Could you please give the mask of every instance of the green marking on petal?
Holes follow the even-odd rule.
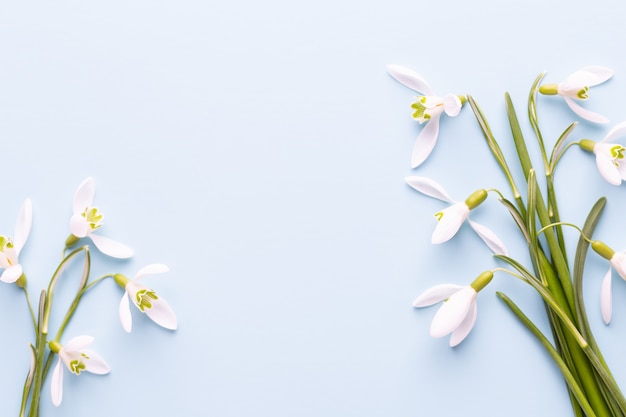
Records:
[[[158,297],[154,291],[146,289],[142,289],[136,293],[136,303],[139,309],[143,312],[147,309],[152,309],[152,303],[154,300],[158,300]]]
[[[624,154],[625,148],[621,145],[616,145],[610,148],[611,157],[614,159],[624,159]]]
[[[81,375],[79,374],[86,369],[85,363],[78,359],[74,359],[76,360],[72,360],[69,364],[69,370],[73,373],[77,375]]]
[[[86,220],[92,230],[99,228],[102,224],[103,218],[103,214],[99,212],[97,208],[93,207],[91,208],[87,208],[81,214]]]
[[[0,252],[4,252],[6,248],[7,249],[11,249],[15,246],[14,245],[12,241],[9,237],[5,236],[0,236]]]
[[[426,96],[419,96],[416,100],[411,106],[415,110],[411,116],[419,122],[419,123],[423,123],[431,119],[431,114],[429,113],[430,109],[426,106],[427,98]]]
[[[579,99],[584,100],[588,99],[588,92],[589,88],[586,86],[579,90],[576,95]]]
[[[434,215],[437,219],[437,221],[441,221],[442,217],[443,219],[444,213],[442,212],[438,212]]]

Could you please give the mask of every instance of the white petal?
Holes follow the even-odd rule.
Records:
[[[622,160],[620,160],[619,164],[617,167],[617,169],[621,178],[623,181],[626,180],[626,161]]]
[[[110,372],[110,367],[99,355],[94,352],[90,350],[86,350],[82,352],[89,358],[85,362],[85,370],[92,373],[101,375],[106,374]]]
[[[169,305],[164,299],[160,297],[156,300],[152,301],[152,308],[144,310],[149,318],[159,325],[163,327],[174,331],[177,327],[177,321],[176,316],[174,312]]]
[[[393,64],[387,65],[387,70],[392,77],[405,86],[426,96],[433,95],[431,88],[421,76],[412,70],[402,66]]]
[[[463,322],[471,308],[472,303],[474,303],[477,293],[471,286],[466,286],[454,294],[440,307],[432,321],[430,329],[430,335],[435,338],[442,337],[451,333]]]
[[[469,224],[478,235],[485,243],[495,254],[504,255],[508,256],[508,252],[503,242],[499,239],[495,233],[486,227],[470,220],[468,220]]]
[[[132,317],[130,307],[129,296],[125,291],[124,294],[119,305],[119,315],[122,326],[124,330],[128,333],[130,333],[132,329]]]
[[[31,230],[32,222],[32,203],[30,199],[26,199],[21,207],[16,223],[14,237],[14,247],[18,255],[26,242],[29,236]]]
[[[116,241],[91,233],[89,236],[92,240],[96,247],[103,253],[109,256],[116,258],[128,258],[133,255],[133,251],[128,247]]]
[[[595,123],[608,123],[609,119],[597,113],[588,110],[582,107],[576,103],[571,98],[567,97],[563,97],[565,101],[572,111],[582,118]]]
[[[135,280],[139,280],[148,275],[160,273],[164,273],[169,271],[169,269],[166,265],[160,264],[150,264],[140,269],[136,274],[134,278]]]
[[[79,351],[92,344],[95,339],[91,336],[85,335],[81,335],[71,339],[62,346],[65,351]]]
[[[440,219],[433,233],[431,241],[434,244],[438,244],[446,242],[454,236],[468,216],[470,211],[466,204],[462,202],[454,204],[441,212]]]
[[[620,173],[618,169],[613,162],[612,158],[605,153],[598,151],[596,154],[596,161],[597,167],[600,173],[604,179],[608,182],[613,185],[620,185],[622,180]],[[596,143],[596,148],[598,145]]]
[[[428,121],[423,129],[420,133],[413,148],[412,154],[411,167],[415,168],[424,162],[433,150],[437,140],[439,129],[439,119],[440,115],[435,115]]]
[[[70,222],[70,231],[75,237],[81,238],[87,236],[91,230],[89,224],[83,216],[79,214],[76,214],[71,217]]]
[[[623,252],[619,252],[614,254],[610,261],[610,263],[616,271],[621,278],[626,280],[626,254]]]
[[[613,70],[605,67],[599,66],[588,66],[581,69],[583,71],[587,73],[592,74],[592,77],[589,77],[589,82],[586,86],[594,86],[604,82],[611,78],[613,75]]]
[[[600,302],[602,317],[605,324],[609,324],[611,320],[612,314],[612,287],[611,283],[612,279],[612,272],[610,267],[602,282],[600,296]]]
[[[73,213],[76,214],[82,213],[85,209],[92,206],[93,200],[95,193],[95,184],[92,178],[90,177],[82,182],[77,189],[74,195],[73,202]]]
[[[59,358],[52,375],[51,384],[51,395],[53,404],[58,407],[62,403],[63,389],[63,368],[61,364],[61,359]]]
[[[462,323],[452,332],[449,343],[452,348],[462,342],[469,334],[473,327],[476,321],[477,315],[477,305],[474,301],[471,306],[469,311]]]
[[[423,307],[430,306],[434,304],[438,303],[447,299],[462,288],[464,288],[464,286],[457,285],[453,284],[442,284],[433,287],[427,290],[415,299],[413,303],[413,307]]]
[[[450,203],[454,203],[454,200],[449,196],[445,190],[440,184],[433,180],[425,177],[413,176],[409,176],[404,179],[409,185],[416,190],[428,196]]]
[[[599,143],[610,142],[617,138],[625,135],[626,133],[626,121],[624,121],[614,126],[608,133],[605,138],[600,141]]]
[[[17,265],[12,266],[4,271],[0,277],[0,281],[2,281],[8,283],[12,283],[18,280],[21,276],[23,272],[22,268],[20,264],[15,264]]]
[[[453,117],[457,116],[460,112],[462,108],[462,103],[458,96],[453,94],[449,94],[444,97],[444,110],[447,116]]]

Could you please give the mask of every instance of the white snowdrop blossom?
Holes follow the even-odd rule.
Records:
[[[487,198],[487,192],[481,189],[475,192],[463,202],[456,202],[450,197],[442,186],[433,180],[424,177],[414,176],[409,176],[404,179],[411,187],[423,194],[451,204],[449,207],[435,214],[438,222],[431,239],[432,244],[438,244],[443,243],[451,239],[458,231],[464,222],[467,220],[470,226],[490,249],[496,254],[509,255],[506,247],[493,231],[482,225],[470,220],[469,217],[470,211],[477,207]]]
[[[413,307],[426,307],[443,302],[431,322],[430,335],[436,339],[450,334],[449,345],[454,347],[464,340],[469,334],[475,323],[477,315],[476,299],[478,294],[493,278],[493,272],[485,271],[474,280],[471,285],[463,286],[451,284],[443,284],[430,288],[418,297],[413,303]]]
[[[70,228],[72,235],[68,239],[67,246],[69,247],[76,243],[79,238],[89,237],[98,249],[103,253],[109,256],[117,258],[128,258],[133,255],[133,251],[128,247],[120,243],[95,233],[102,225],[103,215],[97,208],[93,206],[93,202],[95,191],[95,184],[92,178],[89,177],[81,183],[75,193],[73,200],[73,214],[70,220]]]
[[[132,280],[121,274],[116,274],[114,277],[116,283],[125,290],[125,292],[119,306],[119,315],[122,326],[126,332],[131,332],[132,328],[132,318],[130,308],[130,299],[141,312],[146,314],[149,318],[162,327],[172,330],[177,329],[177,321],[175,313],[166,301],[152,290],[140,284],[140,282],[145,276],[158,273],[163,273],[170,270],[167,266],[160,264],[151,264],[140,269]]]
[[[603,321],[607,324],[610,323],[612,316],[612,268],[615,269],[618,274],[622,279],[626,280],[626,251],[616,252],[601,241],[594,241],[590,244],[594,251],[609,261],[610,266],[602,281],[600,296],[600,304]]]
[[[421,124],[427,123],[418,137],[413,149],[411,163],[413,169],[423,163],[433,150],[437,140],[439,129],[439,119],[443,113],[451,117],[457,116],[460,112],[465,101],[465,97],[449,94],[444,97],[436,96],[426,81],[417,73],[407,68],[397,65],[388,65],[387,70],[392,77],[405,86],[415,91],[420,94],[415,100],[411,106],[414,111],[412,117]]]
[[[15,225],[14,238],[12,239],[6,236],[0,236],[0,267],[4,269],[2,274],[0,280],[7,283],[13,283],[23,276],[23,268],[19,262],[18,257],[29,236],[32,223],[32,204],[30,199],[26,199],[22,205]]]
[[[557,84],[547,84],[540,86],[539,92],[545,95],[558,95],[562,97],[570,108],[573,111],[579,116],[589,121],[597,123],[607,123],[609,120],[605,117],[594,112],[589,111],[578,104],[575,100],[588,100],[588,89],[604,82],[612,77],[613,73],[611,69],[599,66],[587,66],[571,74],[564,82]]]
[[[72,339],[64,345],[54,341],[49,342],[51,351],[57,353],[59,358],[52,375],[51,384],[51,393],[52,401],[55,406],[59,406],[62,402],[63,390],[63,369],[62,362],[72,374],[79,375],[84,371],[102,375],[111,372],[108,364],[98,355],[92,351],[85,348],[93,343],[94,338],[90,336],[79,336]]]
[[[622,122],[614,127],[601,141],[597,142],[587,139],[581,140],[579,144],[582,149],[595,154],[597,167],[603,178],[612,185],[620,185],[626,178],[626,166],[625,153],[626,149],[623,145],[611,142],[616,138],[622,136],[626,133],[626,122]]]

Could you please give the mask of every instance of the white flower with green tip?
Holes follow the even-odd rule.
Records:
[[[132,328],[132,318],[130,308],[130,299],[139,310],[147,315],[152,321],[165,328],[172,330],[177,329],[177,321],[175,313],[166,301],[152,290],[144,286],[139,283],[145,276],[158,273],[163,273],[170,270],[167,266],[160,264],[151,264],[140,269],[132,280],[121,274],[115,274],[114,279],[125,291],[119,306],[119,316],[123,327],[126,332],[131,332]]]
[[[52,375],[51,384],[51,394],[53,405],[58,406],[61,404],[63,395],[63,363],[72,374],[79,375],[84,371],[100,375],[109,373],[110,369],[107,363],[98,355],[92,351],[85,348],[93,343],[94,338],[90,336],[79,336],[72,339],[64,345],[54,341],[49,342],[51,351],[57,353],[59,358]]]
[[[0,267],[4,269],[2,274],[0,280],[7,283],[15,283],[23,274],[23,269],[18,259],[20,253],[27,240],[30,233],[32,222],[32,204],[30,199],[26,199],[22,205],[15,225],[14,238],[12,239],[6,236],[0,236]]]
[[[545,95],[558,95],[562,97],[570,108],[573,111],[579,116],[592,122],[599,123],[606,123],[609,121],[606,117],[590,111],[577,104],[575,100],[583,101],[588,99],[588,92],[589,88],[605,82],[612,77],[613,73],[611,69],[599,66],[587,66],[567,77],[564,82],[557,84],[547,84],[540,86],[539,92]]]
[[[388,65],[387,70],[392,77],[405,86],[417,92],[422,95],[416,97],[414,102],[411,106],[414,111],[412,117],[421,124],[426,123],[426,125],[418,137],[413,149],[412,155],[411,166],[415,168],[425,161],[432,151],[436,143],[439,130],[439,120],[444,111],[448,116],[453,117],[458,115],[465,101],[464,96],[458,96],[453,94],[449,94],[444,97],[435,96],[431,88],[421,76],[415,72],[407,68],[397,65]]]
[[[601,141],[597,142],[588,139],[584,139],[580,141],[581,148],[589,152],[593,152],[596,158],[596,162],[599,172],[606,181],[613,185],[620,185],[626,178],[626,164],[625,153],[626,149],[623,145],[615,143],[611,143],[612,140],[626,134],[626,122],[622,122],[614,127]]]
[[[475,192],[463,202],[456,202],[449,196],[443,187],[433,180],[424,177],[414,176],[405,177],[405,180],[411,187],[423,194],[451,204],[449,207],[435,214],[438,222],[432,236],[431,243],[436,244],[443,243],[451,239],[458,231],[464,222],[467,220],[470,226],[490,249],[497,254],[508,255],[508,251],[500,239],[488,228],[469,219],[470,212],[484,201],[487,196],[487,192],[481,189]]]
[[[95,184],[92,178],[89,177],[81,183],[75,193],[73,200],[73,214],[70,221],[70,228],[72,235],[68,238],[67,247],[72,246],[80,238],[89,237],[97,248],[103,253],[109,256],[117,258],[128,258],[133,255],[133,251],[128,247],[120,243],[105,237],[99,235],[94,232],[102,226],[103,216],[96,207],[92,206],[95,193]]]
[[[612,316],[612,268],[614,268],[622,279],[626,280],[626,251],[620,252],[616,252],[601,241],[593,241],[591,244],[592,249],[597,253],[609,261],[610,266],[604,277],[601,285],[600,300],[601,311],[603,320],[606,324],[610,323]]]
[[[477,313],[476,299],[478,294],[492,279],[494,274],[490,271],[486,271],[479,275],[469,286],[462,286],[451,284],[442,284],[431,288],[423,293],[414,301],[413,306],[418,308],[430,306],[438,303],[443,302],[432,321],[429,334],[436,339],[451,334],[449,342],[450,346],[454,347],[464,340],[469,334],[476,321]]]

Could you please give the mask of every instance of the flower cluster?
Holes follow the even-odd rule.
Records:
[[[152,264],[141,268],[132,280],[118,272],[105,274],[94,280],[89,279],[91,262],[89,244],[78,246],[83,238],[88,238],[101,253],[114,258],[125,259],[133,256],[133,251],[127,246],[100,234],[104,217],[100,210],[94,206],[95,184],[92,178],[88,178],[80,184],[74,195],[72,207],[73,211],[69,223],[70,236],[65,241],[63,257],[46,290],[41,292],[38,311],[33,309],[28,290],[28,282],[23,264],[19,260],[20,253],[27,241],[31,230],[33,209],[31,199],[25,200],[19,212],[13,236],[0,236],[0,265],[3,269],[0,280],[10,284],[15,283],[24,293],[28,302],[35,331],[35,343],[30,345],[32,354],[30,370],[24,388],[20,415],[38,416],[41,390],[49,369],[47,363],[57,354],[58,359],[51,378],[51,396],[54,406],[60,406],[63,396],[63,367],[73,374],[79,375],[84,371],[96,374],[107,374],[111,370],[105,360],[87,347],[95,341],[93,337],[86,335],[77,336],[62,344],[64,333],[84,294],[106,279],[111,279],[121,287],[123,294],[119,307],[119,317],[124,330],[130,333],[132,320],[130,307],[131,301],[134,306],[157,324],[172,331],[177,328],[176,315],[167,302],[152,289],[141,284],[140,280],[149,275],[169,271],[168,267],[161,264]],[[54,299],[54,291],[60,279],[65,279],[63,272],[66,265],[82,256],[84,264],[83,272],[78,290],[54,338],[49,337],[49,321]]]
[[[436,338],[450,335],[449,346],[455,346],[465,340],[476,323],[478,293],[491,283],[495,272],[501,272],[518,279],[532,287],[545,303],[554,340],[550,341],[508,296],[502,293],[496,294],[520,321],[541,343],[555,361],[566,380],[575,415],[613,415],[626,416],[626,401],[610,372],[591,333],[582,295],[582,282],[587,251],[591,249],[609,262],[609,269],[601,283],[600,308],[603,321],[608,325],[612,316],[612,269],[626,281],[626,252],[616,252],[603,241],[591,239],[607,199],[603,197],[595,203],[582,227],[563,221],[560,217],[554,179],[556,168],[567,151],[575,147],[594,155],[598,171],[609,184],[619,186],[626,178],[626,147],[614,141],[626,134],[626,121],[617,124],[599,141],[586,138],[568,141],[578,122],[571,123],[557,139],[549,153],[537,117],[538,97],[559,95],[577,116],[591,123],[608,123],[609,119],[578,104],[588,99],[590,88],[608,81],[613,75],[613,70],[599,66],[587,66],[573,73],[560,83],[542,83],[545,73],[539,75],[531,87],[528,103],[529,121],[537,140],[545,173],[545,187],[540,187],[536,170],[510,96],[506,94],[506,107],[513,140],[525,184],[521,187],[476,101],[471,95],[461,96],[450,94],[443,97],[434,95],[430,87],[418,73],[398,65],[388,65],[387,70],[394,79],[419,94],[411,105],[413,119],[426,126],[422,129],[412,153],[411,168],[419,167],[432,152],[437,141],[440,115],[457,116],[467,102],[473,113],[488,147],[503,173],[511,189],[512,198],[506,198],[506,193],[490,188],[479,188],[462,201],[455,201],[438,182],[426,177],[412,175],[405,178],[406,184],[420,193],[447,203],[447,207],[434,214],[437,221],[431,240],[432,244],[442,244],[453,238],[466,222],[505,267],[498,266],[480,273],[470,284],[441,284],[428,289],[415,299],[413,306],[420,308],[442,303],[431,322],[430,335]],[[531,265],[526,267],[509,253],[503,242],[492,230],[469,219],[471,213],[483,204],[491,192],[496,194],[528,248]],[[567,256],[565,227],[577,230],[579,239],[576,256]]]

